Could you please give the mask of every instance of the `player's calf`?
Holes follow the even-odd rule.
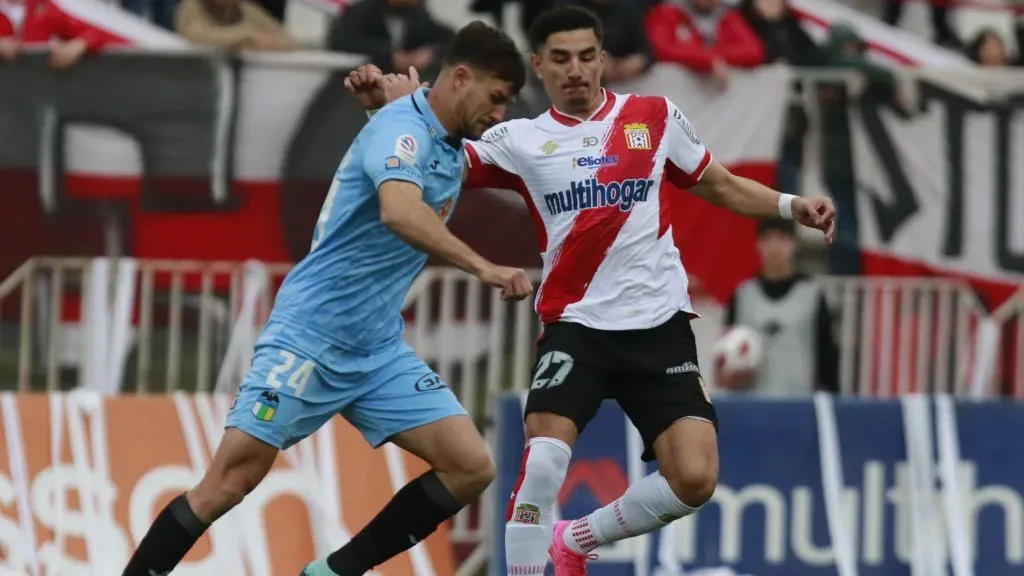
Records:
[[[517,482],[507,506],[505,536],[507,574],[521,576],[542,575],[547,561],[547,551],[553,528],[554,504],[565,478],[571,457],[571,445],[575,440],[577,432],[575,423],[565,416],[543,411],[529,412],[526,418],[527,444],[525,448]]]
[[[552,549],[556,562],[556,576],[584,573],[578,571],[558,570],[558,555],[564,556],[565,565],[575,567],[580,557],[605,544],[652,532],[678,519],[694,513],[712,497],[717,482],[718,464],[716,431],[711,423],[700,419],[683,419],[677,421],[657,438],[653,447],[659,463],[659,471],[644,478],[630,486],[621,498],[583,518],[574,521],[561,532],[562,540],[553,543]]]
[[[226,431],[211,465],[198,485],[190,491],[175,498],[158,516],[140,543],[124,571],[122,576],[148,576],[169,574],[179,563],[211,524],[241,502],[264,478],[276,459],[278,450],[232,427]]]
[[[525,449],[518,480],[507,507],[505,537],[507,574],[521,576],[543,575],[547,557],[547,550],[553,527],[554,504],[565,478],[571,457],[571,449],[566,443],[556,438],[538,437],[529,440]]]
[[[278,453],[278,449],[255,438],[236,428],[228,428],[210,466],[197,486],[187,493],[188,502],[197,517],[210,524],[239,504],[263,479],[273,465]]]
[[[376,516],[342,548],[306,567],[304,574],[311,576],[359,576],[408,549],[434,532],[439,525],[451,517],[483,492],[495,476],[495,466],[484,441],[470,418],[463,413],[414,427],[391,437],[392,442],[426,461],[433,469],[405,485]]]

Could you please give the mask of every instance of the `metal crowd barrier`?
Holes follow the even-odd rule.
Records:
[[[211,391],[235,326],[242,312],[244,263],[39,257],[31,259],[0,283],[0,365],[7,364],[19,391],[68,388],[81,383],[74,369],[79,368],[91,343],[83,336],[98,264],[107,263],[112,289],[120,281],[124,262],[133,262],[130,296],[131,373],[116,390],[142,392]],[[966,283],[945,278],[825,277],[819,279],[837,317],[836,335],[840,348],[841,389],[846,394],[891,396],[906,392],[942,392],[964,395],[971,393],[970,382],[983,320],[996,323],[1002,341],[997,348],[997,366],[1005,359],[1024,358],[1024,288],[994,311],[988,312]],[[487,398],[506,390],[526,389],[539,327],[532,301],[502,302],[498,293],[457,269],[438,267],[426,269],[416,282],[406,303],[406,340],[454,387],[465,404],[476,414],[485,414]],[[257,329],[269,311],[274,291],[292,265],[288,263],[265,264],[267,276],[255,315]],[[1024,394],[1024,362],[1014,362],[1009,373],[993,371],[1014,395]],[[117,290],[105,291],[110,305],[116,308]],[[696,330],[721,330],[697,321]],[[531,270],[532,280],[539,282],[540,270]],[[986,381],[985,393],[997,393]]]

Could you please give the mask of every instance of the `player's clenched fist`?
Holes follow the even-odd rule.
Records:
[[[501,296],[503,300],[523,300],[533,292],[533,287],[524,269],[492,265],[480,271],[477,276],[485,284],[502,289]]]
[[[825,233],[826,241],[830,244],[834,241],[836,211],[831,199],[822,196],[803,198],[795,198],[792,205],[793,218],[803,225],[821,230]]]
[[[365,109],[379,109],[394,100],[412,93],[419,87],[427,87],[430,83],[420,82],[416,68],[410,67],[408,75],[402,74],[385,74],[376,66],[369,64],[360,66],[348,74],[344,82],[345,87],[355,98],[361,107]]]
[[[384,75],[377,66],[371,64],[360,66],[349,73],[344,82],[345,87],[355,98],[361,107],[368,109],[378,109],[386,105],[386,99],[381,81]]]

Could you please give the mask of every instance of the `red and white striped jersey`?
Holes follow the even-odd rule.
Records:
[[[645,329],[659,325],[681,310],[693,313],[687,290],[687,277],[671,234],[669,183],[684,189],[695,185],[712,158],[679,109],[665,98],[603,92],[604,103],[586,121],[570,117],[552,108],[537,118],[512,120],[491,128],[479,141],[466,144],[468,162],[467,188],[499,188],[516,190],[524,197],[534,218],[543,262],[543,276],[535,307],[544,324],[565,320],[601,330]]]

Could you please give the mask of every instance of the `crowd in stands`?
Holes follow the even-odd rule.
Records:
[[[607,71],[608,81],[627,80],[644,72],[654,61],[673,62],[709,77],[719,88],[727,88],[730,69],[755,67],[765,63],[785,62],[798,66],[828,64],[829,45],[820,47],[811,40],[784,0],[739,0],[738,6],[722,0],[473,0],[473,11],[492,15],[500,22],[506,2],[517,2],[522,5],[520,26],[524,28],[542,11],[552,6],[571,4],[584,5],[598,14],[607,26],[606,48],[611,58]],[[422,0],[333,0],[336,6],[346,6],[335,19],[324,42],[327,49],[368,55],[378,66],[387,70],[405,70],[412,65],[427,72],[437,65],[438,53],[454,32],[434,18]],[[120,0],[122,7],[197,44],[237,49],[291,50],[303,47],[282,26],[286,0]],[[53,65],[63,67],[117,40],[71,16],[60,8],[60,0],[0,0],[0,59],[14,58],[20,45],[53,42]],[[1006,40],[994,29],[984,29],[966,43],[958,39],[950,23],[950,2],[935,0],[932,4],[932,24],[936,43],[963,50],[970,58],[984,66],[1021,65],[1024,60],[1009,49]],[[886,0],[882,20],[894,25],[899,22],[905,0]],[[1018,20],[1015,43],[1024,46],[1024,18]],[[833,31],[846,38],[849,29]]]

